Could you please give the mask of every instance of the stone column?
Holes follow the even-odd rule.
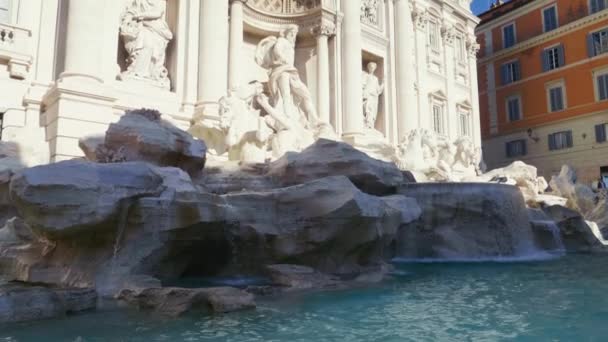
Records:
[[[115,119],[113,113],[113,104],[116,99],[110,96],[104,81],[105,64],[106,62],[104,50],[105,45],[103,32],[107,19],[106,3],[98,0],[70,0],[68,9],[65,56],[65,70],[58,79],[42,98],[42,106],[45,110],[45,115],[41,117],[42,125],[45,129],[51,161],[59,161],[84,155],[78,145],[78,139],[85,137],[103,135],[107,129],[109,123]]]
[[[100,28],[105,27],[105,12],[106,2],[95,0],[73,0],[69,2],[66,39],[65,64],[65,69],[60,78],[74,77],[102,83],[103,68],[104,44],[99,42]]]
[[[417,127],[419,109],[416,103],[415,84],[416,75],[415,73],[413,52],[415,51],[414,28],[412,20],[412,15],[409,0],[394,0],[395,10],[395,34],[396,60],[397,116],[397,126],[398,142],[410,130]]]
[[[217,101],[227,93],[228,62],[228,47],[229,35],[228,24],[229,0],[201,0],[200,7],[199,55],[198,96],[196,111],[207,116],[217,116],[218,107]]]
[[[472,118],[472,135],[473,141],[476,147],[481,147],[482,142],[481,139],[480,113],[478,79],[477,66],[477,54],[481,46],[476,41],[476,37],[472,34],[467,40],[467,45],[469,76],[469,85],[471,94]]]
[[[342,27],[343,49],[342,57],[343,69],[342,76],[343,78],[342,83],[343,89],[342,93],[343,111],[343,135],[346,141],[351,143],[355,143],[355,137],[361,135],[363,130],[362,85],[362,52],[360,12],[360,1],[348,0],[342,2],[342,11],[344,15]]]
[[[328,38],[335,34],[335,25],[332,23],[322,23],[312,29],[312,34],[316,37],[317,45],[317,109],[320,119],[325,122],[330,122],[330,82]]]
[[[441,28],[441,34],[443,42],[444,71],[443,73],[445,77],[445,88],[447,100],[446,103],[444,122],[445,125],[444,132],[453,142],[459,135],[459,124],[456,103],[457,98],[455,92],[456,72],[454,43],[457,33],[456,29],[450,24],[444,24]]]
[[[431,129],[430,118],[429,93],[426,82],[428,75],[427,61],[428,47],[428,38],[426,26],[428,22],[429,16],[426,10],[414,7],[412,10],[412,17],[414,25],[415,35],[415,45],[416,73],[416,78],[418,107],[417,118],[412,118],[411,126]],[[422,121],[424,117],[426,122]]]
[[[241,72],[240,67],[243,42],[243,5],[249,0],[230,0],[230,21],[229,34],[230,38],[229,43],[229,49],[228,88],[231,89],[238,87],[242,81],[240,78]]]

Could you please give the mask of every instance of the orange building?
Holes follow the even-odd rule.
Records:
[[[481,47],[478,64],[482,137],[485,161],[490,168],[501,167],[518,159],[538,168],[541,175],[548,177],[559,172],[563,163],[576,167],[579,181],[592,182],[603,176],[608,184],[608,39],[608,0],[514,0],[496,6],[480,15],[481,21],[475,32]]]

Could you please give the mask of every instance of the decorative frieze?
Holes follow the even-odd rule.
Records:
[[[252,0],[247,3],[252,7],[261,10],[265,12],[276,14],[295,14],[304,13],[321,5],[321,0]]]

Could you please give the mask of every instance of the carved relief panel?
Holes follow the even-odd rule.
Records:
[[[321,0],[253,0],[248,3],[252,7],[266,12],[278,14],[293,14],[304,13],[308,11],[321,5]]]

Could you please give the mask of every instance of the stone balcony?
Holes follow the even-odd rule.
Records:
[[[10,77],[18,79],[23,79],[27,77],[33,59],[30,47],[31,39],[31,32],[30,30],[14,26],[0,23],[0,63],[7,63]]]

